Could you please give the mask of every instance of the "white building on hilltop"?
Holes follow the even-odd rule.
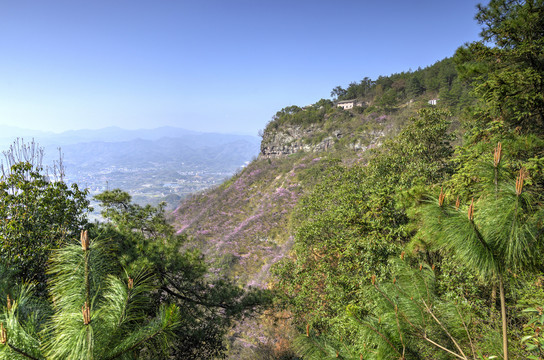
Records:
[[[357,105],[355,99],[351,100],[348,100],[338,101],[336,105],[338,106],[336,107],[342,107],[344,110],[351,109],[355,106]]]

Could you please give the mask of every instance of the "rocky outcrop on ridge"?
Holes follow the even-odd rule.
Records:
[[[314,152],[320,152],[329,150],[344,135],[341,130],[335,130],[319,141],[314,143],[310,140],[315,138],[317,134],[322,132],[322,129],[314,125],[308,127],[296,126],[287,126],[274,132],[264,132],[261,144],[261,149],[259,157],[264,158],[275,158],[285,156],[303,151],[309,153]]]

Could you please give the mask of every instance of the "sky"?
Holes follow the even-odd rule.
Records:
[[[339,85],[345,87],[366,77],[372,78],[424,67],[450,56],[464,43],[478,40],[480,28],[474,18],[478,1],[466,0],[409,1],[405,0],[157,0],[16,0],[0,0],[0,125],[56,132],[80,129],[95,129],[112,126],[130,129],[172,126],[201,131],[256,135],[279,109],[292,105],[304,106],[330,96],[331,89]]]

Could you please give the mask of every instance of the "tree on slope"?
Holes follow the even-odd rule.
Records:
[[[442,191],[436,203],[425,208],[425,222],[422,230],[428,234],[428,238],[440,247],[454,252],[459,260],[472,269],[485,281],[491,284],[495,282],[499,284],[500,296],[504,359],[508,360],[508,345],[505,292],[504,285],[507,274],[536,269],[539,264],[539,256],[543,250],[542,227],[541,220],[543,213],[542,208],[536,207],[532,195],[523,188],[528,176],[525,170],[521,169],[516,180],[501,182],[501,149],[500,144],[496,148],[493,167],[489,166],[488,189],[476,201],[472,199],[465,211],[461,211],[459,197],[454,205],[448,205],[445,200],[446,196]]]
[[[0,181],[0,261],[18,272],[18,276],[21,280],[38,282],[38,292],[45,288],[45,270],[50,251],[64,244],[71,238],[76,237],[87,221],[86,214],[89,209],[86,190],[80,190],[76,184],[70,186],[63,182],[61,177],[49,176],[44,170],[41,163],[42,149],[34,143],[27,145],[16,141],[9,151],[5,152],[6,164],[2,164],[2,174]]]
[[[455,57],[461,77],[469,81],[472,85],[480,101],[480,107],[476,117],[482,125],[491,124],[493,120],[503,122],[511,129],[517,129],[524,133],[532,132],[543,135],[544,129],[544,0],[491,0],[487,6],[480,5],[476,18],[482,26],[481,40],[458,49]]]
[[[153,273],[156,290],[151,297],[155,307],[160,307],[163,302],[176,303],[180,309],[183,319],[175,332],[176,338],[169,350],[158,349],[149,356],[153,359],[207,359],[223,356],[226,349],[225,334],[236,320],[253,313],[268,303],[268,292],[255,289],[243,289],[227,279],[210,274],[202,256],[198,250],[182,249],[186,243],[186,235],[176,233],[165,217],[163,207],[141,206],[133,203],[129,194],[118,189],[114,189],[95,196],[101,202],[102,214],[109,222],[94,230],[99,237],[112,239],[123,265],[129,269],[137,269],[146,265]]]

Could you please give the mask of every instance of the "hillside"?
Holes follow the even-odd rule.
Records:
[[[243,286],[255,286],[267,289],[272,278],[271,270],[275,264],[288,257],[294,245],[296,228],[299,221],[293,217],[301,211],[301,200],[311,195],[313,191],[327,180],[337,167],[358,168],[367,163],[381,147],[382,143],[392,138],[406,126],[421,108],[431,109],[424,95],[415,101],[399,104],[395,110],[365,113],[357,110],[343,110],[330,102],[324,104],[322,100],[310,108],[284,109],[277,114],[269,124],[262,135],[261,150],[257,159],[219,186],[191,196],[182,202],[172,215],[172,220],[179,233],[188,234],[190,241],[188,246],[198,248],[205,254],[212,271],[218,276],[227,276]],[[267,325],[265,318],[239,324],[233,333],[230,357],[235,358],[261,358],[251,352],[275,343],[286,334]]]
[[[173,213],[174,223],[179,232],[185,232],[193,239],[192,243],[206,253],[218,273],[225,273],[235,278],[242,284],[265,286],[269,278],[268,273],[270,266],[288,253],[292,243],[291,215],[299,199],[321,182],[327,168],[339,162],[349,166],[366,162],[374,149],[378,148],[384,140],[397,134],[421,108],[433,108],[428,102],[441,87],[437,85],[426,92],[423,86],[415,98],[398,97],[395,102],[386,108],[379,106],[380,96],[376,96],[367,106],[346,110],[336,106],[333,101],[322,99],[307,107],[290,106],[278,111],[263,131],[259,156],[241,171],[219,186],[187,198]],[[389,83],[389,89],[399,76],[406,78],[427,78],[442,71],[453,71],[452,85],[457,77],[451,58],[436,64],[412,73],[395,74],[390,77],[382,77],[376,82],[370,82],[370,91],[383,87],[382,83]],[[438,107],[445,107],[445,102]]]
[[[542,23],[544,8],[542,2],[517,2],[495,1],[478,8],[477,19],[483,27],[482,40],[460,47],[454,56],[426,68],[372,80],[367,78],[344,89],[340,85],[330,92],[335,101],[322,99],[307,107],[287,106],[276,113],[263,131],[260,157],[223,185],[186,200],[174,213],[178,233],[187,233],[193,246],[201,248],[219,276],[226,274],[243,286],[254,285],[274,289],[276,306],[257,322],[239,324],[232,334],[231,358],[310,359],[348,358],[383,359],[541,359],[544,352],[543,288],[544,148],[544,77]]]
[[[354,144],[368,141],[368,147],[360,148],[349,146],[332,145],[328,148],[316,147],[309,151],[289,151],[289,155],[271,156],[264,151],[245,168],[219,186],[187,198],[173,213],[173,222],[179,233],[187,234],[190,239],[189,246],[199,248],[206,255],[211,271],[219,277],[226,276],[245,287],[267,288],[270,281],[272,266],[288,255],[294,243],[292,216],[299,201],[323,181],[328,169],[342,163],[350,165],[364,161],[366,149],[380,143],[389,129],[386,120],[378,118],[368,120],[367,124],[374,123],[379,131],[354,140]],[[266,319],[248,319],[238,325],[232,332],[229,358],[260,358],[260,355],[251,355],[247,353],[270,342],[276,335],[271,334]],[[276,135],[264,134],[263,139],[271,138],[283,149],[292,149],[294,142],[290,141],[283,143],[280,129]],[[293,134],[293,128],[287,126],[284,131]],[[296,140],[302,142],[309,139],[303,137]]]
[[[544,0],[495,0],[477,7],[476,19],[481,26],[480,40],[460,46],[453,55],[430,66],[334,87],[329,97],[304,106],[290,105],[277,111],[256,138],[239,135],[206,134],[172,128],[126,131],[115,127],[58,134],[44,133],[46,148],[19,138],[2,154],[0,169],[0,360],[33,359],[183,359],[300,360],[354,359],[377,360],[544,360],[544,82]],[[49,141],[63,141],[62,150],[52,151]],[[21,129],[0,127],[8,135]]]
[[[504,94],[490,86],[486,76],[475,76],[472,70],[462,70],[467,81],[461,82],[452,61],[447,59],[425,69],[350,84],[349,89],[333,88],[336,100],[349,99],[355,106],[342,110],[334,101],[322,99],[307,107],[289,106],[278,111],[263,131],[259,157],[220,186],[195,195],[183,202],[172,214],[177,232],[189,235],[189,246],[201,249],[216,276],[228,276],[242,286],[272,287],[278,293],[277,308],[265,317],[240,323],[231,333],[230,358],[297,358],[294,351],[312,358],[366,356],[379,359],[394,358],[407,348],[426,359],[446,358],[441,351],[455,341],[463,341],[452,354],[466,360],[468,354],[493,354],[513,352],[519,359],[533,352],[519,345],[508,351],[508,337],[519,339],[529,320],[518,309],[529,311],[542,300],[542,278],[541,261],[537,259],[542,243],[540,192],[544,182],[541,106],[523,99],[537,97],[536,86],[521,89],[497,102]],[[422,333],[440,334],[439,343],[419,339]],[[523,191],[528,192],[524,205],[518,205]],[[444,323],[462,338],[454,339]],[[414,83],[419,83],[418,92],[408,91]],[[469,93],[471,85],[485,83]],[[508,327],[507,316],[517,322]],[[420,320],[417,309],[426,309]],[[403,339],[411,337],[409,346]]]
[[[182,232],[186,232],[193,239],[192,244],[202,249],[211,260],[217,273],[226,274],[238,280],[240,284],[265,287],[269,277],[268,271],[271,265],[287,254],[292,242],[290,223],[291,214],[299,199],[313,189],[315,185],[321,182],[326,169],[339,162],[349,164],[364,161],[366,151],[379,145],[386,135],[393,132],[394,127],[388,115],[367,117],[331,107],[333,120],[337,113],[344,118],[342,122],[329,121],[335,125],[331,131],[314,125],[304,130],[298,125],[285,125],[277,130],[264,132],[260,156],[238,173],[218,187],[190,197],[173,212],[175,226]]]

